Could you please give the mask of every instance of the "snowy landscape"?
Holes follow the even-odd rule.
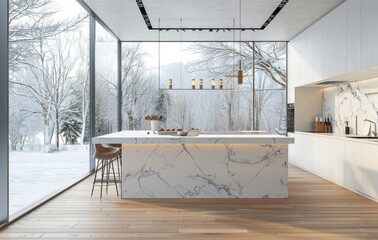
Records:
[[[9,210],[11,215],[57,191],[57,190],[61,189],[80,177],[89,172],[89,150],[80,151],[64,151],[57,153],[28,152],[14,151],[10,152],[10,193],[10,208]]]

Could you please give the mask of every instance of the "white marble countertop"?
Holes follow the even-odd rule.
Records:
[[[300,134],[316,136],[332,138],[337,139],[346,140],[350,141],[363,143],[376,144],[378,145],[378,138],[353,138],[358,136],[360,137],[364,137],[366,136],[358,135],[350,135],[334,133],[321,133],[309,132],[297,131],[294,133]]]
[[[114,144],[191,144],[233,144],[252,143],[261,144],[289,144],[294,143],[294,138],[280,135],[266,134],[246,134],[246,132],[241,132],[241,134],[236,133],[218,134],[210,133],[212,134],[200,134],[197,136],[182,136],[160,135],[156,134],[151,131],[122,131],[93,138],[93,143]]]

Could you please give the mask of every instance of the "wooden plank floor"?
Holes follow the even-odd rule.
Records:
[[[98,188],[93,198],[90,197],[91,183],[91,177],[8,227],[0,231],[0,239],[33,239],[37,238],[48,239],[137,239],[318,239],[378,239],[378,204],[309,173],[290,165],[289,172],[289,199],[283,199],[178,199],[124,200],[116,197],[114,188],[100,202]]]

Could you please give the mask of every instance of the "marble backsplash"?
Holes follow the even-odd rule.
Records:
[[[340,85],[324,89],[323,114],[325,118],[330,118],[333,126],[333,132],[338,133],[344,133],[347,120],[349,123],[351,134],[356,134],[356,115],[357,117],[357,135],[367,135],[369,128],[369,122],[364,122],[365,118],[378,123],[378,78]],[[374,130],[374,126],[372,126],[372,130]]]

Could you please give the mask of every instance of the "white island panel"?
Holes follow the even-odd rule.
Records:
[[[145,144],[141,145],[123,144],[123,151],[124,155],[122,169],[122,198],[129,198],[284,198],[288,197],[287,145],[281,144],[223,144],[219,145],[213,144]]]
[[[288,198],[288,144],[295,142],[293,137],[245,132],[221,133],[201,133],[197,136],[179,136],[159,135],[149,131],[125,131],[92,138],[94,144],[122,144],[122,198]]]

